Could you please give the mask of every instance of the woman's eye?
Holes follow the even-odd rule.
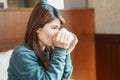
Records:
[[[52,26],[52,29],[58,29],[58,27],[56,26]]]
[[[58,29],[56,27],[52,27],[52,29]]]

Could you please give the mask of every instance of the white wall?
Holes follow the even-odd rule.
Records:
[[[86,8],[87,6],[87,0],[39,0],[41,1],[45,1],[51,4],[56,7],[62,9],[63,7],[66,8]],[[64,6],[63,4],[64,2]],[[62,7],[60,7],[60,6],[61,6]],[[58,6],[59,6],[59,7],[58,7]]]
[[[86,8],[87,6],[87,0],[64,0],[64,7],[67,8]]]
[[[39,0],[45,2],[46,2],[55,7],[59,9],[63,9],[64,7],[64,0]]]
[[[3,2],[4,4],[4,8],[7,8],[8,7],[7,2],[7,0],[0,0],[0,2]]]
[[[55,7],[59,9],[63,9],[64,7],[64,0],[48,0],[47,2]]]
[[[96,33],[100,33],[113,34],[120,34],[120,0],[88,0],[88,6],[91,8],[95,8],[95,29]]]

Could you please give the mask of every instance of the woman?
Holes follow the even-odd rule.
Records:
[[[57,9],[50,5],[44,2],[39,2],[33,10],[30,17],[27,27],[25,39],[25,41],[18,45],[13,52],[12,56],[11,57],[8,69],[8,80],[67,80],[69,79],[73,69],[71,61],[70,54],[75,47],[78,41],[77,37],[73,34],[74,38],[74,40],[70,43],[68,43],[69,38],[70,37],[65,34],[60,32],[59,30],[61,25],[65,22],[60,13]],[[70,45],[68,48],[66,47],[69,45]]]

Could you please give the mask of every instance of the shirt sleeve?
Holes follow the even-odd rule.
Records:
[[[48,70],[45,70],[43,66],[40,64],[39,64],[37,59],[35,55],[33,54],[35,53],[30,53],[29,51],[25,51],[19,52],[17,53],[19,54],[15,55],[14,66],[15,64],[15,69],[19,75],[21,79],[22,80],[61,80],[64,70],[65,65],[66,53],[65,55],[66,49],[58,47],[55,47],[55,49],[49,64]]]
[[[67,55],[66,56],[65,65],[64,72],[62,78],[62,80],[69,80],[71,76],[73,69],[71,58],[71,55],[69,54]]]

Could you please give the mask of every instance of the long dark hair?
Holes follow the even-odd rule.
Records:
[[[63,18],[60,14],[59,10],[48,4],[44,2],[41,2],[37,4],[33,10],[29,19],[27,26],[25,38],[25,43],[27,47],[35,52],[38,57],[42,62],[45,69],[47,69],[49,62],[46,57],[45,57],[43,53],[45,51],[42,51],[41,46],[39,44],[37,35],[36,31],[38,28],[42,28],[44,27],[46,23],[48,23],[52,21],[56,18],[58,18],[60,21],[62,25],[64,22],[65,22]]]

